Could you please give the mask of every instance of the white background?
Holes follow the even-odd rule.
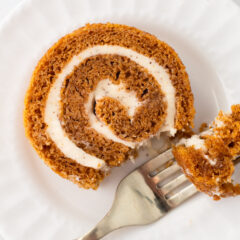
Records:
[[[14,8],[18,7],[18,5],[24,0],[0,0],[0,25],[1,23],[4,19]],[[240,0],[232,0],[235,2],[240,6]],[[1,237],[0,235],[0,240],[4,240]],[[48,0],[44,0],[42,1],[46,1]]]
[[[8,13],[18,6],[23,0],[0,0],[0,24],[3,18],[4,19],[8,14]],[[233,0],[235,2],[240,6],[240,0]],[[48,0],[44,0],[42,1],[46,1]],[[230,1],[232,0],[230,0],[228,0]]]

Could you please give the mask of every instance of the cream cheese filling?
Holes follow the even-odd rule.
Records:
[[[109,79],[106,79],[99,82],[94,92],[94,97],[96,101],[100,100],[105,97],[108,97],[113,98],[117,100],[123,105],[127,108],[128,114],[131,117],[133,117],[135,113],[135,110],[142,105],[142,101],[141,103],[137,98],[136,93],[133,91],[126,91],[123,83],[121,83],[117,85],[112,83]]]
[[[85,152],[76,146],[69,138],[61,126],[59,119],[59,115],[61,110],[60,99],[61,101],[61,91],[62,85],[65,79],[74,69],[74,67],[78,65],[86,59],[93,56],[107,54],[115,54],[127,57],[147,70],[158,82],[161,87],[162,92],[165,94],[165,100],[167,103],[167,115],[163,126],[159,132],[169,131],[171,135],[175,135],[176,129],[174,128],[175,116],[175,90],[170,79],[168,72],[153,59],[152,59],[125,47],[109,45],[97,45],[92,47],[88,48],[72,58],[70,62],[66,65],[53,84],[49,92],[46,104],[44,120],[47,125],[47,132],[51,138],[64,155],[76,161],[82,165],[87,167],[91,167],[97,169],[103,168],[105,165],[104,161]],[[90,117],[91,127],[102,134],[107,138],[117,142],[122,143],[133,148],[142,144],[124,141],[113,134],[107,126],[103,124],[96,123],[94,118],[91,122],[91,115]],[[134,113],[134,109],[139,105],[135,103],[131,106],[128,106],[130,115]],[[91,100],[92,95],[90,93],[86,109],[87,114],[88,112],[88,104]],[[123,91],[120,91],[123,97],[124,96]],[[104,97],[101,93],[98,97]],[[92,94],[97,94],[94,90]],[[112,89],[117,90],[114,86]],[[107,81],[106,79],[101,81]],[[109,93],[111,97],[112,93]]]
[[[205,142],[204,139],[201,139],[200,136],[196,135],[194,135],[191,137],[186,139],[186,138],[181,139],[177,145],[185,145],[185,147],[193,147],[197,150],[203,150],[205,152],[207,151],[206,147],[204,143]]]
[[[114,141],[114,142],[118,142],[123,144],[129,147],[134,148],[137,144],[137,142],[132,142],[123,140],[115,135],[110,128],[98,119],[93,112],[92,107],[93,109],[93,103],[95,99],[96,103],[99,99],[100,100],[105,97],[110,97],[118,100],[127,108],[129,116],[133,118],[136,108],[142,105],[142,103],[138,101],[135,92],[127,92],[125,89],[123,84],[119,84],[119,85],[114,84],[108,79],[99,82],[95,90],[91,93],[89,95],[87,103],[85,104],[85,108],[90,122],[90,126],[94,129],[99,133]]]

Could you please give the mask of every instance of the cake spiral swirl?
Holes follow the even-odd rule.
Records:
[[[24,115],[26,132],[36,150],[45,161],[55,172],[85,188],[96,188],[106,173],[103,169],[119,165],[131,156],[135,156],[138,148],[148,142],[150,138],[158,135],[162,132],[168,132],[172,136],[179,130],[187,129],[192,123],[194,114],[193,97],[185,68],[175,51],[165,43],[149,34],[128,26],[112,24],[91,24],[79,29],[59,40],[43,57],[34,71],[31,83],[25,99],[25,110]]]

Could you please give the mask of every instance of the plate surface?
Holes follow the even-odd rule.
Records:
[[[186,67],[189,74],[195,98],[196,116],[196,127],[202,122],[210,122],[220,109],[229,110],[229,106],[234,103],[240,103],[240,67],[240,10],[230,0],[147,0],[100,0],[50,0],[46,1],[36,0],[26,0],[10,15],[0,27],[0,70],[1,74],[0,83],[0,109],[1,113],[0,124],[1,128],[0,143],[0,233],[6,240],[17,239],[23,240],[52,239],[72,239],[83,234],[105,215],[112,202],[117,184],[125,175],[146,159],[142,153],[136,164],[129,162],[122,167],[114,170],[97,191],[79,189],[78,187],[54,174],[38,157],[31,147],[24,135],[22,116],[24,95],[32,73],[39,59],[50,46],[60,37],[89,22],[113,22],[131,25],[153,34],[167,42],[178,52]],[[239,239],[240,206],[239,197],[227,199],[218,202],[214,202],[203,194],[199,194],[161,220],[149,226],[127,228],[115,232],[105,239],[165,240],[182,239],[188,240],[197,239]]]

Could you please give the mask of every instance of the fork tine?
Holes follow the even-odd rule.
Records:
[[[171,166],[166,168],[159,173],[154,176],[153,178],[152,176],[152,181],[156,184],[160,182],[170,176],[175,173],[179,170],[181,169],[179,165],[175,162],[171,165]]]
[[[174,189],[176,188],[186,181],[188,181],[187,176],[186,178],[185,174],[181,174],[181,175],[177,177],[171,181],[160,187],[161,190],[164,195],[170,192]]]
[[[196,188],[193,184],[189,184],[189,185],[169,198],[170,199],[167,199],[168,204],[173,207],[175,207],[177,206],[193,195],[198,192]]]
[[[150,173],[154,171],[168,162],[172,159],[174,159],[174,157],[172,153],[172,149],[168,150],[159,155],[155,158],[142,165],[143,166],[139,167],[147,173]]]

